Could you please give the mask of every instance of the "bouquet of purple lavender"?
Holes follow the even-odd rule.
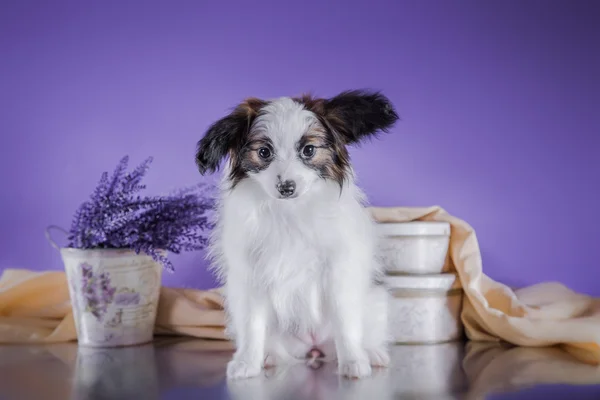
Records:
[[[209,218],[209,212],[214,208],[214,199],[208,191],[213,187],[205,184],[181,190],[167,196],[143,197],[137,194],[146,187],[140,183],[153,159],[150,157],[132,171],[126,174],[129,158],[126,156],[120,161],[110,179],[107,172],[103,173],[99,183],[89,200],[82,203],[76,212],[68,236],[68,247],[82,249],[132,249],[138,254],[144,252],[163,265],[168,271],[173,271],[173,264],[164,256],[164,251],[177,254],[183,251],[202,250],[206,246],[208,239],[206,234],[213,226]]]

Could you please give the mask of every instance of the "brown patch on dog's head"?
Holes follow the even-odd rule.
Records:
[[[254,97],[250,97],[236,107],[233,113],[239,113],[247,117],[251,118],[255,118],[263,107],[268,104],[268,102]]]
[[[342,141],[338,138],[336,133],[330,129],[327,129],[320,120],[320,126],[315,127],[304,135],[298,143],[298,152],[303,163],[308,167],[318,171],[320,177],[324,179],[331,179],[342,185],[346,178],[349,170],[349,157],[348,152]],[[306,156],[303,152],[308,147],[312,147],[312,156]]]
[[[336,180],[341,185],[347,176],[350,166],[350,157],[346,146],[358,143],[365,138],[375,135],[380,131],[387,131],[397,121],[398,117],[390,101],[380,93],[363,91],[346,91],[330,99],[316,98],[308,94],[303,95],[294,99],[316,115],[320,123],[321,127],[307,133],[300,144],[300,149],[307,145],[314,145],[316,150],[314,155],[308,159],[303,159],[306,165],[317,170],[323,178]]]
[[[232,155],[232,167],[230,177],[233,186],[246,177],[249,172],[257,173],[267,168],[272,161],[273,147],[271,140],[266,137],[261,136],[259,137],[250,137],[240,149],[240,150]],[[269,156],[261,156],[265,150],[268,151]]]
[[[251,126],[253,122],[267,102],[263,100],[255,98],[249,98],[240,104],[227,116],[217,121],[211,125],[201,140],[197,143],[196,159],[196,163],[201,174],[212,173],[217,171],[222,160],[225,156],[229,155],[233,167],[240,163],[239,154],[245,143]]]

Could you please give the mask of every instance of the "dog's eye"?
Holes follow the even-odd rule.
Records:
[[[266,147],[263,147],[258,150],[258,152],[259,156],[263,159],[267,159],[271,157],[271,153],[270,149]]]
[[[313,156],[315,152],[315,147],[312,145],[308,145],[304,147],[302,151],[302,155],[307,158],[309,158]]]

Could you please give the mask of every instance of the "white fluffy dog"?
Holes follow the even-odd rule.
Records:
[[[223,158],[228,158],[221,189],[217,223],[213,233],[209,255],[224,288],[228,323],[227,331],[236,344],[236,352],[228,365],[227,376],[231,379],[258,376],[263,368],[290,361],[320,358],[337,360],[339,373],[345,377],[358,378],[370,376],[372,366],[388,366],[389,360],[387,345],[387,292],[378,283],[379,268],[374,256],[376,241],[373,222],[364,205],[364,195],[355,183],[347,147],[393,126],[398,117],[390,101],[378,92],[348,91],[329,99],[319,99],[306,96],[295,98],[286,97],[268,101],[252,98],[239,105],[227,116],[212,124],[198,144],[196,161],[201,174],[217,171]]]

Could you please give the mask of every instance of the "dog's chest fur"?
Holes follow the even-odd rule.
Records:
[[[273,207],[258,211],[261,228],[253,232],[248,251],[252,265],[255,282],[263,287],[273,312],[273,316],[281,329],[288,330],[311,330],[323,322],[325,308],[322,300],[326,294],[322,291],[327,285],[330,251],[337,237],[338,222],[335,216],[323,217],[323,210],[316,210],[309,207],[300,207],[293,209],[286,207]]]
[[[231,192],[223,199],[218,229],[215,233],[214,253],[222,256],[226,251],[231,255],[238,253],[242,255],[238,260],[247,260],[243,263],[223,263],[219,272],[226,282],[228,276],[243,276],[244,285],[249,289],[247,296],[256,296],[267,302],[271,318],[269,328],[300,334],[310,334],[325,329],[328,320],[326,300],[331,297],[333,271],[339,272],[340,266],[332,261],[342,253],[358,248],[368,252],[370,240],[370,222],[360,203],[361,193],[353,184],[341,191],[334,184],[314,189],[299,201],[269,201],[250,183],[242,182],[235,191]]]

